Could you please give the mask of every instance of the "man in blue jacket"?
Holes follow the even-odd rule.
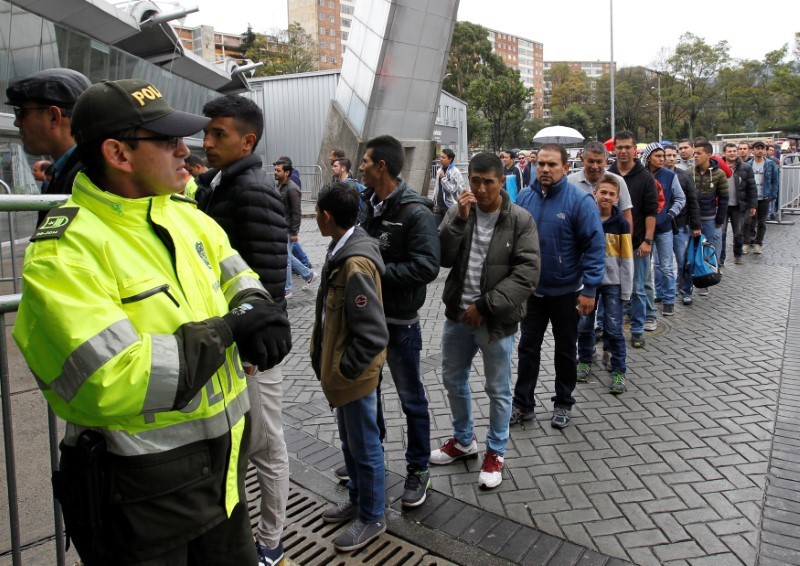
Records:
[[[605,239],[597,206],[592,196],[566,180],[568,158],[566,150],[558,144],[544,144],[537,156],[537,179],[520,193],[517,203],[531,214],[537,226],[541,256],[541,275],[533,295],[528,299],[527,314],[522,322],[519,349],[518,378],[515,388],[510,425],[534,420],[534,393],[538,378],[542,344],[547,326],[551,322],[555,345],[555,382],[554,411],[551,423],[554,428],[563,428],[569,425],[574,400],[572,393],[576,385],[577,326],[580,315],[588,315],[594,310],[596,290],[603,282],[605,263]]]

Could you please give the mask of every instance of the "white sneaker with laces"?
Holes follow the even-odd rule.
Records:
[[[478,480],[479,486],[488,489],[496,487],[502,482],[502,469],[504,465],[504,458],[496,453],[488,450],[485,455]]]

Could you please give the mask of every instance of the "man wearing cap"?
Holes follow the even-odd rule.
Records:
[[[80,96],[73,109],[72,128],[84,170],[76,176],[71,197],[64,206],[50,211],[26,250],[23,274],[24,291],[13,334],[52,410],[66,422],[59,468],[52,482],[64,515],[66,531],[85,564],[257,564],[244,491],[250,421],[248,395],[240,358],[265,370],[280,362],[292,347],[288,320],[213,220],[195,208],[194,202],[178,194],[183,187],[184,160],[189,152],[182,138],[200,131],[209,120],[171,109],[156,86],[137,79],[97,83]]]
[[[91,85],[89,79],[79,72],[64,68],[53,68],[36,72],[11,84],[6,90],[6,104],[14,108],[15,119],[14,124],[18,129],[24,150],[27,154],[49,156],[53,158],[53,178],[43,190],[43,194],[71,194],[73,180],[82,167],[75,152],[75,142],[71,133],[71,118],[73,106],[81,93]],[[44,218],[46,211],[39,214],[39,223]]]
[[[261,282],[278,303],[285,307],[284,291],[287,271],[287,228],[282,200],[271,176],[264,171],[261,157],[254,152],[264,132],[262,111],[255,102],[238,94],[214,98],[203,107],[203,114],[212,120],[205,126],[203,145],[212,169],[198,177],[203,188],[198,194],[199,208],[220,224],[230,239],[231,244],[258,275]],[[250,460],[256,468],[261,496],[260,516],[256,539],[261,566],[273,566],[283,558],[284,553],[281,541],[289,492],[289,460],[281,422],[282,372],[280,365],[259,373],[256,368],[246,368],[253,377],[248,388],[253,426],[250,441]]]

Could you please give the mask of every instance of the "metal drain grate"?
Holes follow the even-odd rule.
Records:
[[[324,510],[331,506],[328,502],[306,490],[291,483],[286,515],[286,523],[282,539],[287,560],[302,566],[346,566],[356,564],[367,564],[371,566],[447,566],[454,564],[432,555],[424,549],[415,546],[387,533],[381,536],[367,546],[352,553],[337,553],[333,546],[333,539],[346,529],[349,523],[329,524],[323,522],[321,516]],[[247,493],[249,513],[254,531],[259,519],[260,493],[255,471],[251,466],[246,476],[245,487]]]

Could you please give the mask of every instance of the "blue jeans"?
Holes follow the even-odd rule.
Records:
[[[603,285],[598,290],[596,308],[591,314],[581,317],[578,328],[578,356],[581,363],[591,363],[595,345],[595,337],[594,328],[596,315],[600,306],[603,305],[603,349],[611,352],[612,371],[626,372],[626,349],[622,326],[622,315],[621,289],[620,285]]]
[[[362,398],[337,408],[336,413],[341,445],[349,477],[347,485],[351,502],[358,506],[358,519],[366,523],[382,521],[384,517],[385,495],[385,480],[384,457],[379,437],[377,392],[374,390]]]
[[[684,269],[688,244],[691,233],[691,228],[687,225],[680,228],[678,234],[673,234],[673,249],[677,264],[677,274],[676,289],[684,296],[691,296],[692,292],[692,283],[691,276],[686,273]]]
[[[299,242],[295,242],[293,246],[292,252],[293,256],[299,260],[305,267],[312,268],[311,263],[306,253]]]
[[[715,219],[711,219],[709,220],[701,220],[701,231],[706,240],[711,243],[715,250],[719,262],[722,245],[721,247],[722,239],[722,232],[721,228],[716,228]]]
[[[664,304],[674,304],[675,300],[676,280],[673,261],[674,253],[673,243],[674,244],[673,232],[671,230],[663,233],[658,233],[654,235],[655,245],[656,259],[658,267],[655,272],[655,283],[657,291],[657,296],[662,299]]]
[[[632,334],[642,334],[644,331],[644,327],[647,305],[645,286],[647,280],[652,278],[651,273],[651,256],[640,257],[634,248],[634,271],[633,290],[630,303],[631,305],[631,324],[630,329]]]
[[[313,271],[302,264],[293,254],[294,243],[289,238],[287,246],[288,253],[287,268],[287,273],[285,289],[287,293],[291,291],[292,287],[292,270],[294,269],[306,282],[310,281],[313,275]]]
[[[387,361],[400,401],[402,410],[406,417],[407,446],[406,459],[409,468],[415,470],[427,470],[430,453],[430,419],[426,394],[421,378],[420,368],[421,332],[419,323],[407,325],[388,324],[389,338],[387,349]],[[381,422],[383,417],[381,408]]]
[[[484,389],[489,398],[489,428],[486,439],[487,450],[504,456],[509,435],[509,423],[512,407],[511,378],[511,362],[515,338],[513,334],[498,340],[490,340],[487,325],[483,324],[479,327],[470,326],[463,323],[446,320],[442,338],[442,377],[448,396],[452,418],[454,438],[463,445],[470,445],[474,434],[469,378],[471,366],[476,353],[480,350],[483,358],[485,382]]]

